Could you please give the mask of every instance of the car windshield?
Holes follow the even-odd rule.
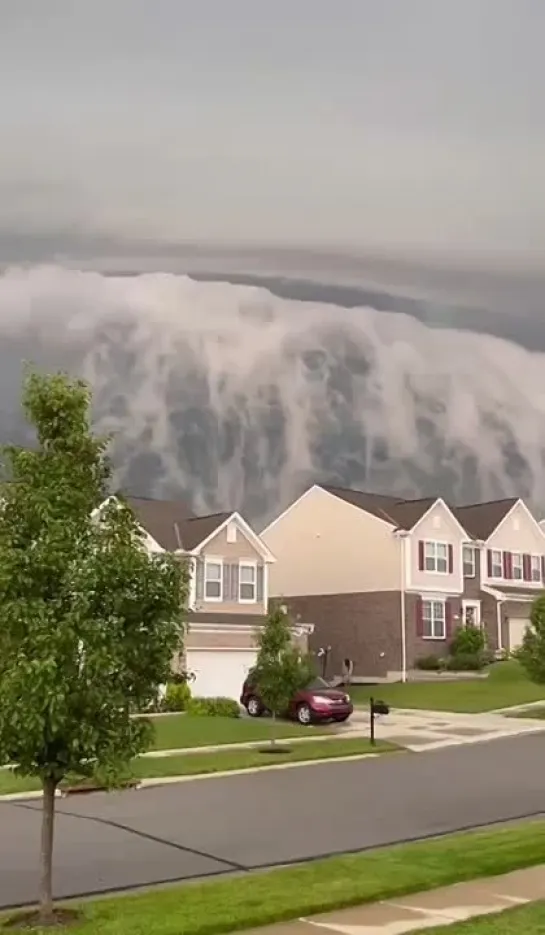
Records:
[[[331,687],[323,678],[317,677],[308,685],[308,689],[313,690],[321,690],[330,689]]]

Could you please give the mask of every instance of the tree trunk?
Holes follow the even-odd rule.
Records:
[[[50,925],[54,920],[54,914],[52,884],[53,847],[54,839],[55,797],[57,783],[55,779],[48,778],[43,780],[43,796],[41,842],[41,868],[40,891],[40,903],[39,916],[41,925]]]

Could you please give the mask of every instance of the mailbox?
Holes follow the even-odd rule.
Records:
[[[378,715],[388,715],[390,712],[390,706],[381,700],[371,697],[369,701],[370,707],[370,741],[373,746],[375,743],[375,717]]]

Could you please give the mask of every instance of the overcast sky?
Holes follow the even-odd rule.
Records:
[[[67,236],[107,235],[111,238],[322,245],[365,251],[376,248],[453,256],[485,255],[538,266],[545,248],[545,0],[137,0],[0,0],[0,236],[39,234],[65,245]]]

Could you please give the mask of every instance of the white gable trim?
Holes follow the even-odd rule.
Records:
[[[323,493],[328,493],[319,485],[315,484],[310,487],[301,495],[296,499],[261,531],[260,534],[262,536],[269,532],[273,528],[283,519],[301,502],[310,495],[313,491],[319,491]]]
[[[197,546],[188,552],[182,549],[176,550],[176,554],[185,554],[198,555],[204,547],[216,537],[221,531],[227,527],[229,523],[234,521],[247,538],[248,538],[266,562],[272,563],[276,561],[275,557],[266,546],[259,536],[244,519],[238,512],[233,512],[220,524]]]
[[[442,498],[438,498],[434,502],[425,512],[415,524],[411,527],[410,532],[414,532],[426,519],[437,506],[440,505],[445,509],[452,519],[463,537],[465,542],[469,543],[473,541],[466,530],[462,526],[456,517],[446,503]]]
[[[143,535],[146,547],[153,553],[164,553],[165,549],[155,540],[144,526],[137,520],[137,525],[141,534]],[[92,519],[99,515],[103,510],[111,501],[120,502],[118,497],[114,495],[111,495],[99,506],[92,511],[91,516]]]
[[[545,540],[545,531],[540,524],[535,518],[523,500],[519,498],[508,511],[492,532],[486,541],[486,545],[491,539],[519,506],[521,506],[529,519],[538,530]]]

